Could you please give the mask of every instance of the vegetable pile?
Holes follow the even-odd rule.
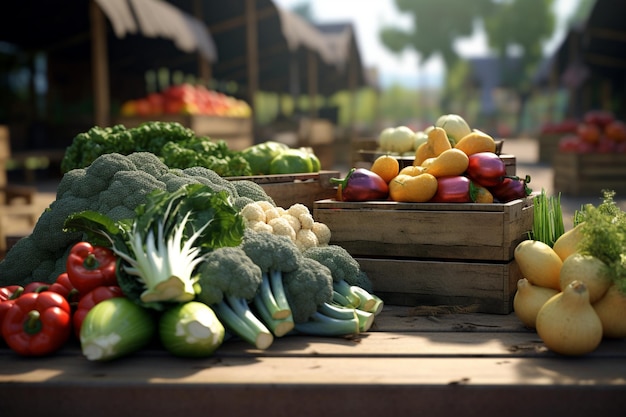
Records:
[[[277,338],[295,334],[346,336],[368,331],[384,303],[372,293],[371,283],[354,258],[342,247],[330,244],[330,229],[314,220],[307,207],[299,203],[287,208],[278,207],[259,185],[248,180],[228,181],[205,167],[170,168],[157,156],[147,151],[128,154],[107,153],[97,157],[88,167],[74,169],[64,174],[55,200],[39,219],[31,235],[20,240],[0,263],[0,334],[7,346],[22,356],[52,355],[73,338],[78,339],[83,355],[90,361],[108,361],[131,354],[155,342],[175,356],[200,357],[212,355],[228,338],[239,338],[257,349],[268,349]]]
[[[134,217],[136,207],[146,203],[147,195],[154,190],[174,191],[186,184],[203,184],[215,191],[224,191],[229,194],[235,207],[240,208],[253,201],[262,200],[273,201],[258,184],[248,180],[228,181],[212,170],[202,167],[191,167],[182,170],[168,167],[154,154],[147,152],[138,152],[127,155],[112,153],[102,155],[86,168],[75,169],[64,174],[57,188],[56,199],[40,216],[31,234],[21,239],[8,252],[0,264],[0,285],[38,281],[53,282],[64,270],[69,248],[81,239],[81,233],[64,231],[64,222],[69,215],[80,211],[91,210],[99,212],[116,221]]]
[[[559,198],[547,197],[544,192],[535,199],[535,214],[532,238],[517,245],[514,255],[523,277],[519,280],[514,300],[514,312],[526,327],[535,329],[547,347],[556,353],[572,356],[584,355],[595,350],[603,338],[626,338],[626,261],[626,214],[615,204],[613,191],[603,190],[603,201],[597,206],[590,204],[584,205],[574,216],[573,228],[563,232]]]
[[[459,115],[446,115],[439,118],[436,124],[425,131],[413,142],[405,137],[411,132],[409,128],[403,127],[382,131],[380,142],[384,149],[407,150],[412,142],[415,148],[413,165],[401,169],[397,160],[389,154],[379,156],[372,165],[371,169],[353,168],[344,179],[332,179],[338,186],[337,199],[341,201],[356,201],[389,200],[400,202],[422,203],[429,202],[452,203],[504,203],[527,197],[532,191],[528,186],[530,176],[522,177],[507,175],[505,163],[496,153],[496,142],[490,135],[475,129],[473,131]]]
[[[77,134],[66,150],[64,157],[61,162],[61,170],[66,173],[73,169],[84,168],[92,164],[95,159],[102,155],[113,153],[119,153],[125,155],[136,152],[149,152],[159,157],[168,167],[182,169],[193,167],[204,167],[216,172],[219,176],[243,176],[251,174],[250,167],[246,160],[237,152],[230,150],[224,140],[214,140],[208,137],[196,136],[194,131],[175,122],[165,122],[151,121],[134,128],[127,129],[122,125],[117,125],[110,127],[92,127],[89,131]]]

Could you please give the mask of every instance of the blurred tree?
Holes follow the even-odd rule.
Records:
[[[555,25],[554,13],[552,9],[553,0],[467,0],[463,1],[451,0],[394,0],[398,10],[412,14],[414,25],[407,31],[394,26],[383,27],[380,33],[381,42],[393,52],[399,53],[408,48],[415,49],[422,57],[422,65],[434,56],[440,53],[447,70],[452,70],[461,58],[455,47],[455,42],[461,38],[471,36],[475,30],[483,28],[487,35],[489,45],[503,59],[515,56],[521,61],[521,73],[511,74],[503,74],[503,78],[517,91],[523,105],[528,96],[532,73],[542,58],[542,45],[553,33]],[[442,111],[448,111],[451,90],[446,90],[442,97]],[[451,88],[458,87],[459,81],[454,79]],[[451,73],[457,77],[459,73]]]
[[[532,89],[532,77],[543,58],[543,43],[549,40],[555,30],[555,17],[553,9],[554,0],[509,0],[497,2],[497,6],[493,12],[485,16],[484,25],[490,48],[496,51],[498,56],[504,60],[515,57],[519,60],[517,68],[501,75],[502,82],[517,93],[519,104],[517,118],[516,132],[520,131],[523,118]]]
[[[461,57],[454,47],[455,41],[460,38],[471,36],[474,32],[476,23],[481,17],[489,12],[489,8],[492,4],[492,0],[466,0],[462,1],[454,0],[394,0],[398,10],[410,14],[413,19],[413,27],[406,31],[394,25],[384,26],[380,32],[381,41],[388,49],[395,53],[400,53],[407,49],[413,49],[420,53],[421,58],[420,65],[423,65],[433,57],[440,55],[447,69],[452,69]],[[449,91],[445,90],[442,96],[442,110],[447,111],[449,99]]]

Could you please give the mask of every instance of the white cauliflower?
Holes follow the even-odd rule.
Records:
[[[283,217],[279,217],[271,220],[268,224],[272,229],[274,234],[279,235],[283,235],[289,237],[292,241],[296,241],[296,232],[288,221]]]
[[[316,236],[318,240],[318,244],[321,246],[329,244],[331,237],[331,231],[329,227],[325,224],[320,222],[314,222],[314,223],[311,229]]]

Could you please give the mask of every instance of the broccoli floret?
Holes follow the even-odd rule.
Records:
[[[247,180],[235,180],[231,182],[235,188],[239,196],[247,197],[254,201],[265,201],[269,202],[274,206],[276,205],[272,197],[268,195],[262,187],[257,183],[253,181]]]
[[[330,269],[333,277],[333,288],[336,293],[334,299],[336,303],[346,307],[360,308],[365,311],[371,312],[375,310],[379,311],[381,307],[379,298],[374,296],[367,290],[364,287],[372,288],[366,275],[362,272],[359,264],[346,249],[338,245],[324,245],[309,248],[303,251],[303,256],[316,260]]]
[[[239,196],[233,199],[233,206],[239,211],[243,210],[247,205],[254,202],[253,200],[247,197],[241,196]]]
[[[288,272],[283,273],[283,279],[284,287],[288,302],[292,309],[293,318],[296,323],[302,323],[307,322],[323,303],[332,302],[332,276],[329,269],[313,259],[307,258],[301,258],[298,263],[298,268]]]
[[[198,268],[199,279],[197,285],[197,299],[213,308],[219,318],[229,330],[254,346],[259,349],[267,349],[273,342],[273,335],[267,328],[254,314],[250,309],[249,302],[254,299],[262,280],[261,270],[246,254],[240,247],[221,247],[209,252]]]
[[[202,166],[193,166],[195,167],[185,168],[182,172],[186,175],[192,177],[197,178],[199,182],[205,185],[210,186],[216,191],[223,190],[228,191],[231,196],[235,197],[239,196],[236,189],[231,182],[225,179],[216,172],[211,169],[206,168]]]
[[[255,305],[262,305],[274,319],[287,319],[291,314],[291,310],[282,285],[282,274],[297,269],[301,253],[295,245],[288,237],[272,234],[255,232],[246,227],[241,247],[244,251],[261,270],[263,279],[259,293],[255,296]]]
[[[303,257],[299,259],[297,269],[283,274],[284,288],[289,304],[292,308],[292,312],[295,324],[295,330],[300,333],[324,336],[338,336],[354,334],[360,332],[361,326],[356,310],[332,305],[333,289],[333,279],[330,269],[310,258]],[[369,328],[373,319],[370,315],[369,322],[363,324],[363,328]]]

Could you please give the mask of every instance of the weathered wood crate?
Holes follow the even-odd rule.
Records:
[[[306,205],[312,213],[315,201],[320,200],[335,198],[337,193],[336,186],[330,182],[330,178],[340,178],[341,175],[339,171],[326,171],[325,170],[315,173],[288,174],[233,177],[227,177],[228,180],[249,180],[258,183],[279,207],[287,208],[296,203],[300,203]]]
[[[521,275],[513,256],[514,250],[518,243],[528,238],[528,233],[532,230],[533,214],[532,197],[503,204],[414,203],[380,202],[355,203],[330,200],[316,201],[314,207],[314,219],[328,225],[332,232],[331,243],[340,245],[356,258],[373,283],[375,293],[388,303],[399,305],[444,305],[461,307],[467,311],[501,314],[509,314],[512,310],[512,301]]]
[[[559,144],[560,140],[565,134],[561,133],[543,133],[538,136],[538,159],[540,163],[552,163],[555,155],[558,153]]]
[[[601,196],[603,189],[613,190],[619,195],[626,194],[626,154],[592,153],[585,154],[558,152],[554,155],[553,166],[553,180],[555,192],[573,196]]]

